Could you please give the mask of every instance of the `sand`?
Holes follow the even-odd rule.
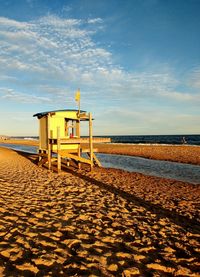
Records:
[[[137,156],[151,159],[171,161],[191,164],[200,165],[200,146],[184,145],[158,145],[154,144],[146,145],[138,144],[140,145],[132,144],[128,144],[106,143],[95,143],[94,148],[98,150],[99,153],[119,154],[122,155]],[[33,146],[38,146],[38,141],[34,140],[14,140],[11,139],[7,140],[0,140],[0,143],[6,143],[17,144]],[[88,148],[88,145],[82,145],[83,148]]]
[[[199,186],[155,177],[148,177],[141,174],[129,173],[121,170],[107,169],[95,169],[92,173],[86,169],[78,170],[71,168],[59,174],[49,171],[43,167],[39,167],[34,163],[37,156],[0,148],[0,276],[125,276],[199,276],[200,260],[200,246],[199,242],[200,234],[198,209],[200,192]]]
[[[20,139],[0,139],[0,143],[3,144],[15,144],[24,145],[33,146],[37,146],[39,145],[38,140],[34,140]]]

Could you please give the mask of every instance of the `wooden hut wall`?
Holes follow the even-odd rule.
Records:
[[[40,146],[40,150],[47,150],[48,148],[48,131],[47,116],[43,117],[39,120],[40,124],[40,143],[39,141]]]

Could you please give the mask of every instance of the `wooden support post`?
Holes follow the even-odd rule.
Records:
[[[51,170],[51,145],[49,139],[48,140],[48,169]]]
[[[76,135],[79,139],[80,137],[80,111],[78,114],[78,121],[76,121]],[[78,157],[81,157],[81,148],[79,144],[78,149]],[[81,169],[81,164],[82,163],[78,162],[78,169]]]
[[[60,143],[60,127],[57,127],[57,171],[60,172],[61,168],[61,158],[60,151],[61,150]]]
[[[89,139],[90,153],[91,167],[91,171],[93,167],[93,144],[92,129],[92,116],[90,112],[89,115]]]
[[[41,121],[39,121],[39,151],[37,152],[40,152],[42,147],[41,146],[42,130],[40,129],[42,129],[41,125]]]
[[[100,162],[96,156],[94,152],[93,153],[93,163],[97,165],[98,167],[102,167],[102,166]],[[88,152],[85,153],[88,155],[89,159],[90,157],[90,153]]]
[[[51,170],[51,157],[52,155],[51,150],[50,135],[50,116],[48,113],[47,124],[47,136],[48,150],[48,169]]]
[[[80,159],[81,155],[81,148],[79,143],[78,148],[78,156]],[[81,164],[82,163],[78,162],[78,169],[81,169]]]

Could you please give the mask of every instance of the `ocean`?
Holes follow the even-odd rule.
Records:
[[[184,135],[139,135],[141,136],[135,135],[130,135],[110,136],[95,136],[98,137],[107,137],[111,138],[111,142],[114,143],[119,143],[138,144],[170,144],[179,145],[183,143],[183,137],[185,141],[185,142],[190,145],[200,145],[200,135],[186,135],[182,134]],[[36,136],[32,136],[30,137],[26,136],[23,136],[19,137],[13,137],[11,138],[18,139],[38,139],[38,137]]]
[[[183,138],[185,138],[186,143],[192,145],[200,145],[200,135],[146,135],[144,136],[129,135],[125,136],[110,136],[112,142],[115,143],[125,143],[144,144],[182,144],[183,142]]]

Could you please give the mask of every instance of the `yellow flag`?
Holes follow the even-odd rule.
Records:
[[[80,89],[78,89],[75,95],[75,99],[76,101],[80,101]]]

